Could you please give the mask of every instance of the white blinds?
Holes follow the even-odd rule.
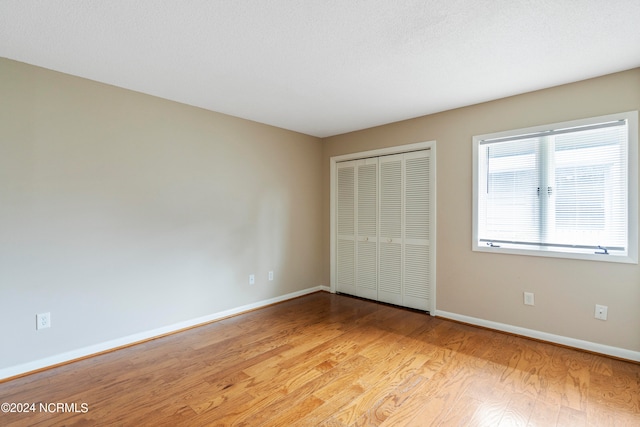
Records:
[[[531,246],[547,249],[559,248],[596,251],[627,251],[627,215],[628,173],[627,169],[628,125],[626,120],[581,127],[546,131],[533,134],[481,141],[478,150],[478,241],[491,245],[509,244]]]

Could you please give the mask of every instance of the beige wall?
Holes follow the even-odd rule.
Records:
[[[423,141],[437,140],[437,309],[452,313],[640,352],[640,266],[634,265],[471,252],[472,200],[472,136],[511,129],[640,109],[640,68],[629,71],[387,125],[325,139],[323,150],[323,214],[324,258],[323,283],[329,284],[329,160],[331,156]],[[609,306],[608,321],[594,320],[595,303]],[[532,307],[522,305],[523,291],[534,291],[536,305]]]
[[[7,60],[0,58],[0,334],[1,338],[0,369],[39,359],[318,286],[321,282],[321,139],[314,138]],[[51,312],[53,328],[35,332],[35,313]],[[256,285],[248,286],[248,274],[256,274]],[[275,270],[275,281],[267,282],[267,271]]]

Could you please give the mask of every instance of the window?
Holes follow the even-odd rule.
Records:
[[[473,250],[480,251],[637,263],[638,217],[638,112],[631,112],[473,137],[474,188],[473,193]]]

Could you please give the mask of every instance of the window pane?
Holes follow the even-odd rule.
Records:
[[[537,200],[538,175],[536,155],[538,142],[536,139],[523,140],[492,144],[485,147],[487,160],[486,177],[486,188],[484,193],[481,197],[485,215],[484,227],[481,238],[492,240],[522,241],[535,242],[539,241],[539,208]]]
[[[555,220],[550,235],[555,244],[625,247],[627,241],[626,230],[627,216],[626,175],[626,128],[622,126],[557,135],[555,141]]]

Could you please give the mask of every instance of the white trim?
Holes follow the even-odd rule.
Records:
[[[490,329],[514,334],[525,337],[532,338],[548,342],[619,358],[632,361],[640,362],[640,352],[572,338],[506,324],[438,310],[436,316]]]
[[[189,328],[199,326],[228,317],[256,309],[316,292],[330,290],[325,285],[315,287],[246,305],[216,313],[181,322],[155,329],[134,334],[97,344],[18,365],[0,369],[0,380],[32,372],[38,370],[69,362],[121,347],[131,345]]]
[[[431,167],[432,189],[433,199],[431,205],[432,213],[431,217],[432,225],[431,235],[432,273],[431,306],[429,310],[431,315],[435,315],[436,307],[436,256],[437,238],[436,234],[437,226],[436,220],[437,216],[436,203],[437,199],[436,166],[436,140],[428,141],[402,145],[330,157],[330,293],[336,293],[336,267],[335,263],[336,257],[336,208],[335,204],[336,192],[336,171],[338,162],[403,153],[420,150],[429,149],[431,157]]]
[[[435,139],[431,141],[427,141],[409,144],[365,151],[361,152],[347,154],[331,157],[330,159],[333,163],[370,157],[377,157],[386,155],[397,154],[413,151],[428,149],[431,149],[436,143]]]
[[[431,294],[431,306],[429,312],[430,316],[435,316],[437,309],[436,301],[437,297],[436,286],[437,275],[436,277],[437,257],[437,211],[436,207],[437,199],[437,164],[436,159],[437,155],[436,148],[436,141],[435,141],[430,145],[431,155],[431,180],[432,184],[431,189],[432,199],[430,203],[431,210],[430,215],[430,219],[432,223],[430,232],[431,232],[430,244],[431,248],[431,281],[432,285]]]

